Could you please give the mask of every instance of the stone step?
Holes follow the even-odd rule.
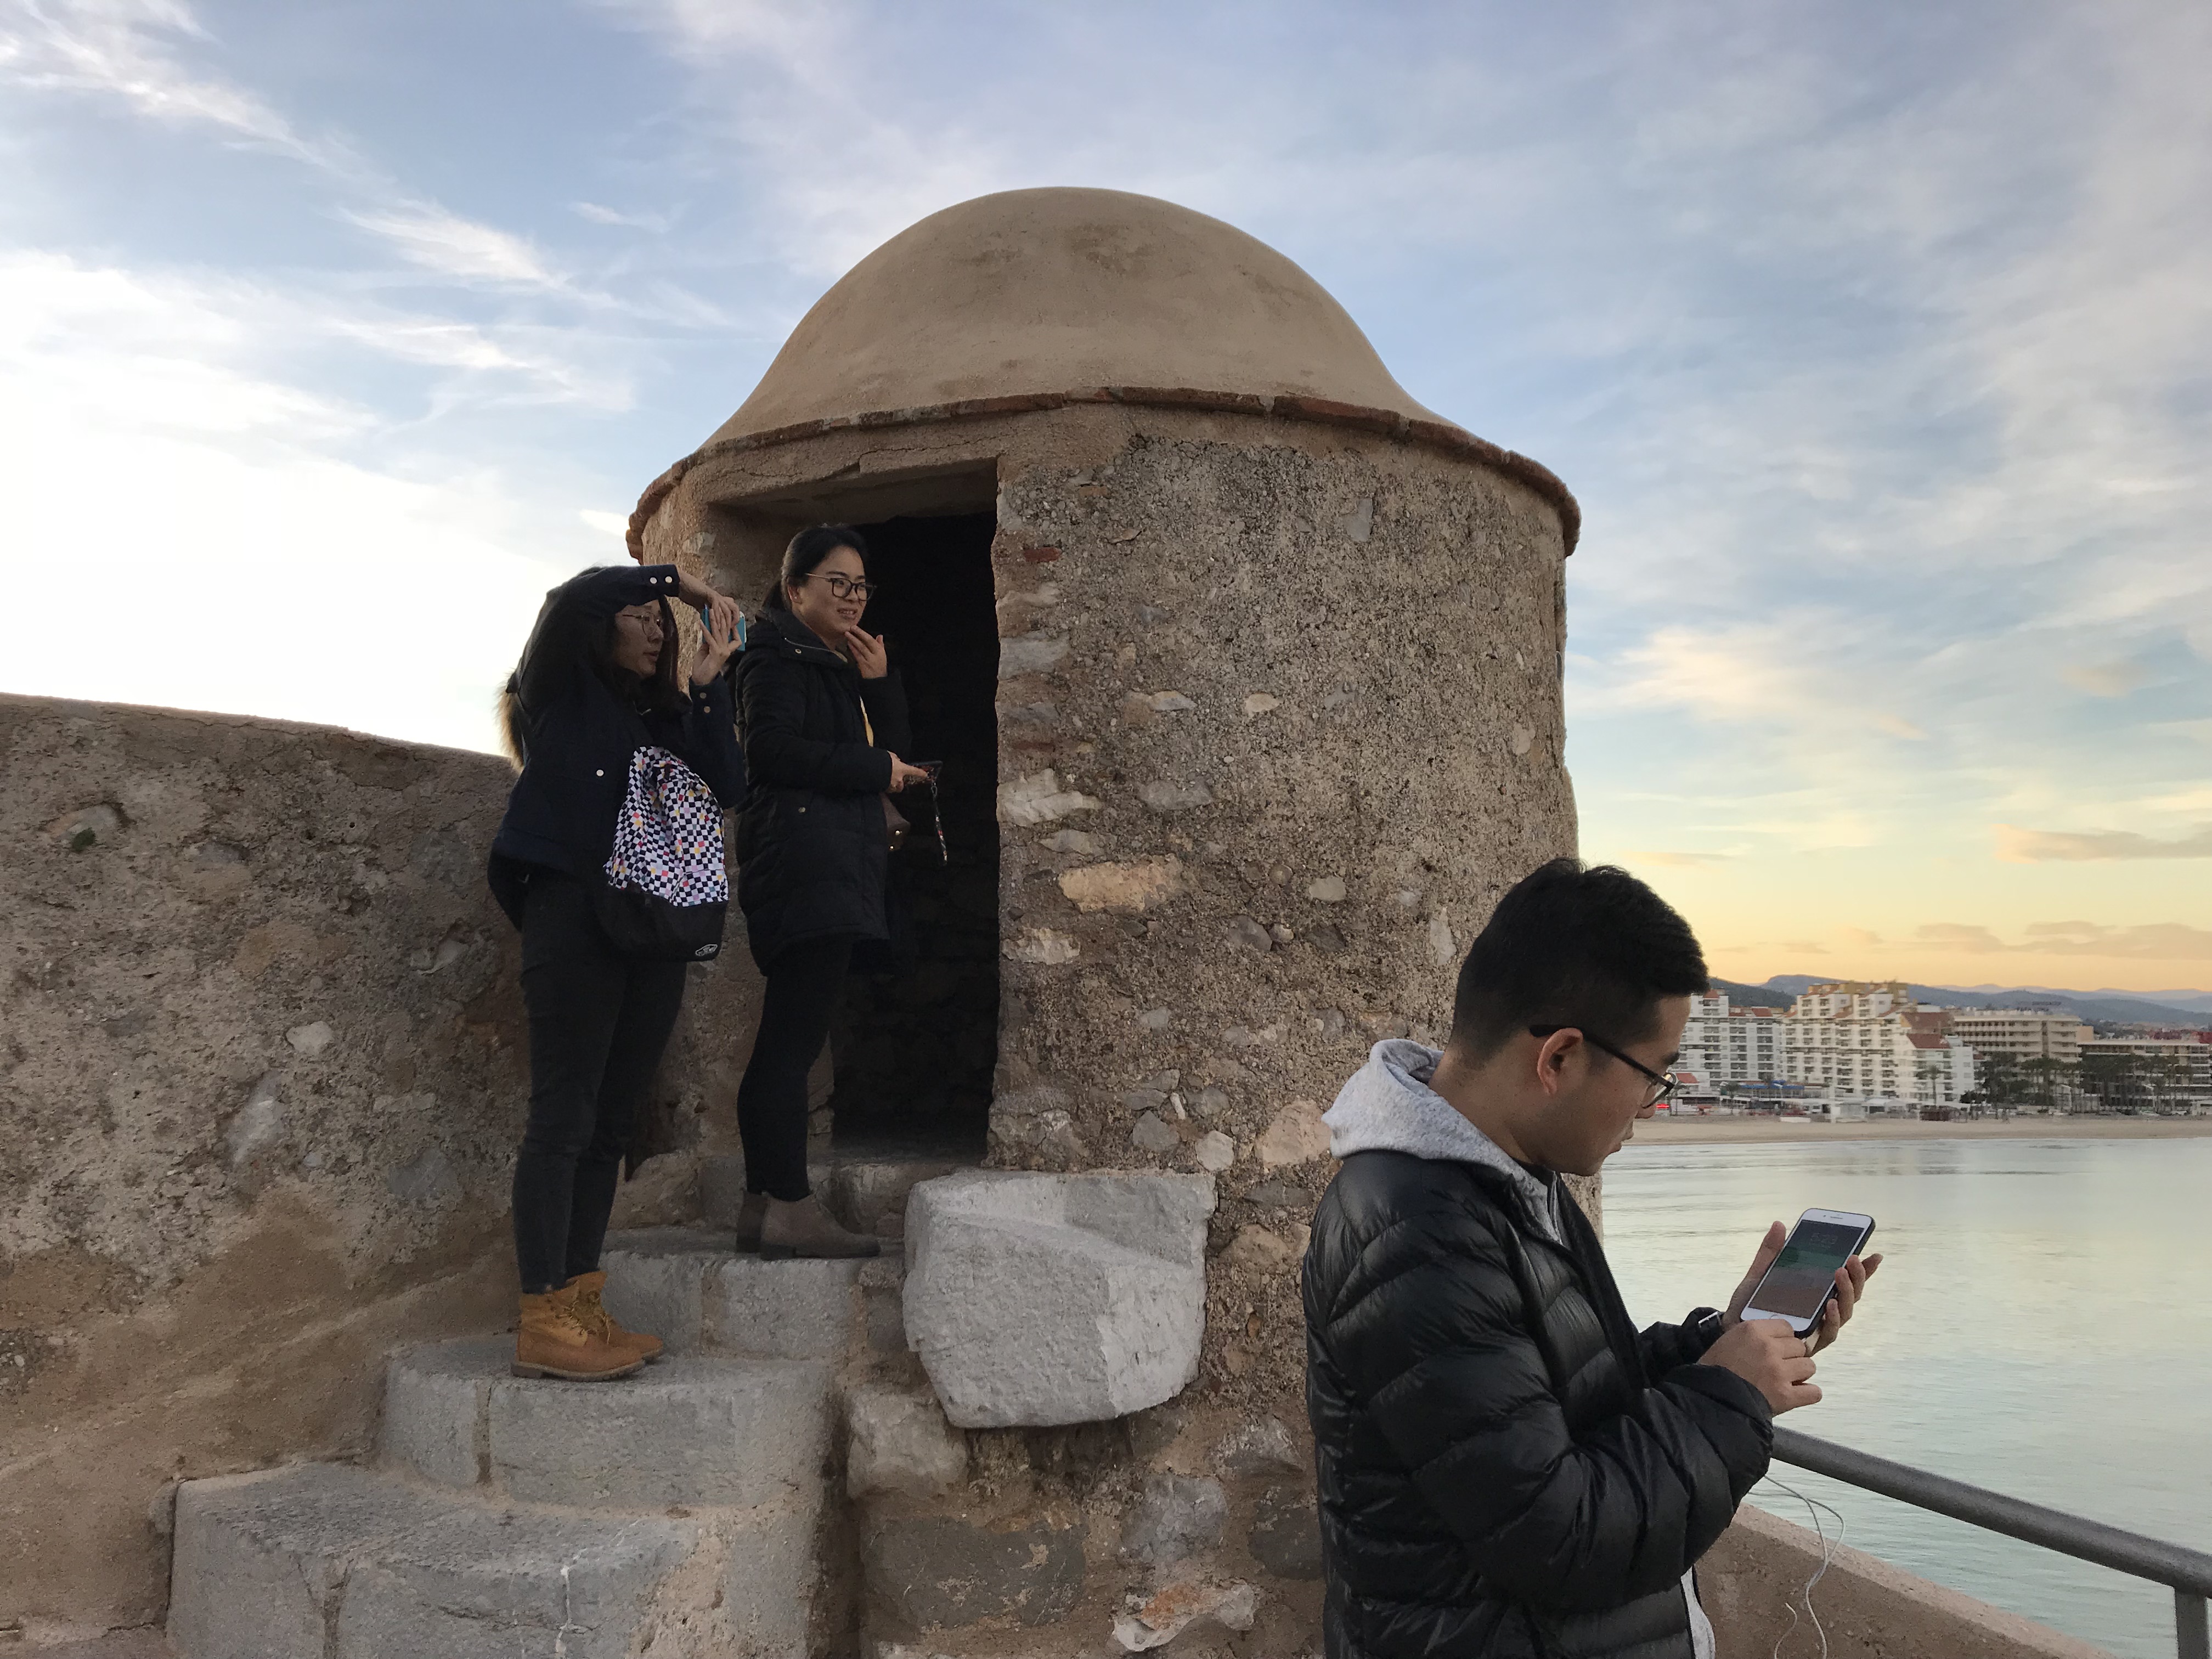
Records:
[[[902,1237],[907,1195],[916,1184],[972,1166],[972,1162],[945,1158],[854,1156],[838,1152],[824,1161],[809,1163],[809,1182],[831,1213],[844,1225],[890,1241]],[[744,1194],[744,1164],[741,1156],[715,1156],[702,1160],[699,1178],[703,1225],[726,1232],[733,1231]]]
[[[823,1362],[672,1354],[630,1377],[599,1384],[517,1379],[509,1373],[514,1339],[505,1336],[452,1341],[404,1352],[388,1363],[379,1452],[381,1463],[434,1484],[535,1503],[586,1507],[756,1506],[819,1501],[834,1416],[830,1367]]]
[[[904,1346],[898,1306],[903,1263],[896,1241],[886,1241],[884,1255],[863,1261],[792,1260],[771,1261],[734,1253],[727,1231],[702,1226],[641,1229],[609,1234],[601,1261],[609,1276],[603,1297],[609,1310],[622,1325],[660,1336],[672,1353],[707,1352],[799,1360],[839,1360],[872,1347],[888,1352]]]
[[[343,1465],[311,1465],[185,1483],[177,1491],[169,1635],[182,1659],[379,1659],[405,1654],[475,1659],[616,1659],[650,1650],[655,1659],[804,1654],[814,1578],[815,1514],[805,1505],[610,1516],[489,1501]]]

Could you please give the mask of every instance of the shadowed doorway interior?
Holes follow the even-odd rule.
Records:
[[[859,526],[869,541],[869,575],[878,585],[861,625],[883,636],[903,678],[911,713],[914,762],[942,762],[933,818],[928,792],[911,788],[895,799],[914,825],[903,849],[891,856],[892,941],[860,950],[830,1037],[836,1070],[831,1103],[833,1144],[842,1152],[924,1154],[981,1159],[985,1147],[997,1037],[999,987],[996,684],[999,645],[989,554],[995,520],[983,513],[900,518]],[[946,857],[939,861],[936,831],[941,829]]]

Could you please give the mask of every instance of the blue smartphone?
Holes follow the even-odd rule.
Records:
[[[697,607],[702,631],[711,635],[711,611],[708,606]],[[736,624],[736,645],[741,648],[745,645],[746,628],[744,617],[740,613]]]

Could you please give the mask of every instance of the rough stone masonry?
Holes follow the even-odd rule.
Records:
[[[1549,505],[1461,461],[1368,432],[1171,410],[1086,407],[817,439],[701,461],[646,528],[647,556],[666,549],[738,592],[757,586],[776,539],[717,501],[767,495],[864,463],[992,469],[1000,653],[1001,1012],[988,1164],[1007,1171],[1152,1171],[1210,1179],[1217,1198],[1204,1226],[1204,1334],[1191,1382],[1158,1407],[1056,1428],[1044,1419],[968,1430],[969,1478],[930,1492],[879,1490],[858,1496],[870,1633],[886,1652],[1033,1655],[1219,1641],[1249,1652],[1297,1653],[1316,1639],[1320,1571],[1304,1414],[1297,1273],[1309,1215],[1331,1170],[1320,1112],[1376,1037],[1443,1030],[1457,955],[1504,884],[1574,844],[1571,791],[1560,759],[1560,529]],[[1052,1310],[1016,1300],[1008,1325],[1048,1328]]]
[[[502,1328],[513,1312],[506,1195],[526,1093],[514,933],[485,892],[483,861],[512,775],[502,759],[276,721],[0,696],[0,1639],[60,1638],[159,1620],[168,1593],[169,1496],[175,1480],[365,1450],[374,1433],[383,1354],[403,1343]],[[749,1021],[753,981],[701,972],[656,1095],[665,1143],[680,1149],[624,1191],[624,1217],[689,1211],[689,1174],[727,1129],[738,1065],[719,1031]]]

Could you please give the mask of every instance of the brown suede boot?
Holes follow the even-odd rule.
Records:
[[[659,1338],[645,1333],[630,1331],[617,1323],[603,1305],[602,1294],[607,1276],[604,1271],[597,1271],[573,1278],[564,1288],[577,1321],[603,1343],[635,1351],[648,1364],[659,1358],[665,1346]]]
[[[735,1249],[741,1253],[757,1253],[762,1248],[763,1228],[769,1201],[766,1194],[749,1192],[744,1197],[736,1223]]]
[[[794,1203],[769,1198],[762,1231],[761,1254],[763,1259],[874,1257],[881,1251],[878,1238],[847,1231],[826,1212],[817,1196],[811,1195]]]
[[[552,1377],[577,1381],[597,1381],[628,1376],[641,1369],[645,1362],[635,1350],[613,1346],[599,1338],[579,1321],[566,1289],[542,1294],[522,1294],[513,1374],[524,1377]]]

